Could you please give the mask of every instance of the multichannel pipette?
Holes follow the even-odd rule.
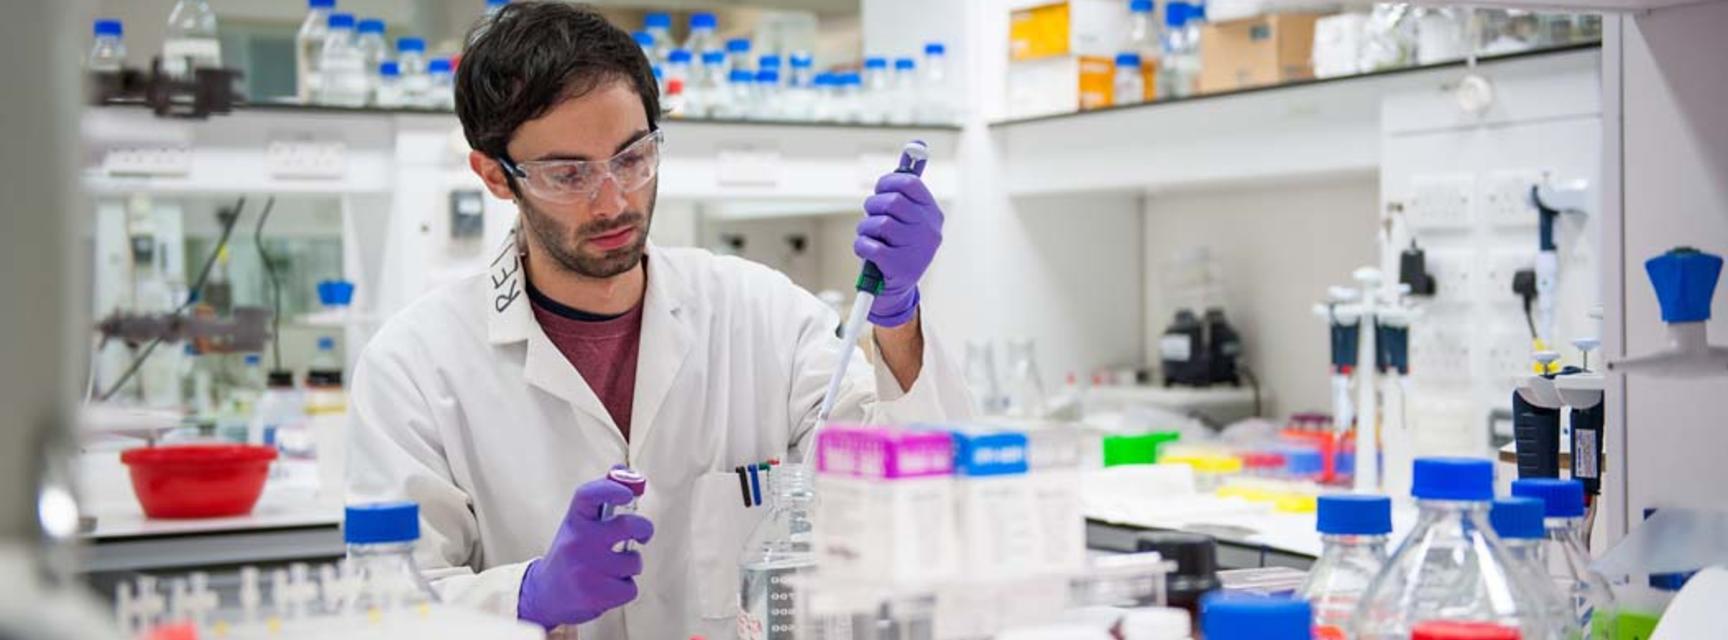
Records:
[[[842,329],[842,347],[837,367],[833,373],[819,407],[818,426],[827,422],[856,344],[876,296],[882,292],[884,284],[883,274],[873,262],[866,260],[856,284],[857,293],[848,318]],[[921,141],[914,140],[904,146],[896,172],[920,177],[928,161],[928,147]]]

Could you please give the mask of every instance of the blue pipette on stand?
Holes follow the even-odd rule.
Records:
[[[817,429],[824,425],[828,420],[856,344],[876,296],[880,294],[884,285],[884,278],[878,266],[866,259],[856,285],[857,293],[848,318],[842,329],[842,348],[838,363],[819,406]],[[896,172],[921,176],[926,166],[929,154],[927,145],[923,141],[914,140],[904,146]],[[815,438],[812,437],[810,446],[814,448]]]

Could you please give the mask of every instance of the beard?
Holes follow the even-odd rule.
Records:
[[[646,212],[626,211],[612,218],[590,222],[575,228],[554,216],[541,211],[525,198],[518,199],[519,208],[529,230],[554,263],[568,272],[591,279],[607,279],[629,272],[643,261],[651,218],[657,195],[651,193]],[[636,228],[636,238],[630,245],[599,253],[584,252],[581,245],[585,239],[626,228]]]

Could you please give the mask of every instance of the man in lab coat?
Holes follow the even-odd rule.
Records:
[[[422,526],[418,560],[445,600],[488,608],[551,628],[578,629],[584,639],[730,637],[737,612],[738,562],[746,538],[767,510],[741,499],[737,466],[800,457],[810,443],[819,402],[844,346],[836,337],[837,316],[817,299],[769,268],[699,250],[665,248],[649,243],[662,138],[656,80],[636,42],[590,9],[565,3],[517,2],[503,9],[464,53],[457,79],[456,109],[472,151],[469,164],[495,196],[514,200],[520,213],[517,229],[482,273],[425,296],[388,321],[361,355],[352,386],[350,501],[405,499],[420,503]],[[891,173],[867,200],[854,251],[880,265],[887,283],[870,312],[876,359],[853,358],[834,416],[837,421],[899,422],[964,418],[970,402],[957,369],[920,321],[917,283],[940,245],[941,211],[917,176]],[[601,506],[629,503],[632,493],[604,476],[615,465],[629,465],[649,478],[636,512],[601,521]],[[625,539],[639,550],[614,551]]]

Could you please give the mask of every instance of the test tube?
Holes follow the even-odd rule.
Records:
[[[607,474],[607,478],[629,489],[633,496],[631,501],[623,505],[616,506],[609,504],[600,505],[599,520],[604,521],[609,520],[619,513],[632,513],[636,511],[638,501],[645,491],[647,480],[645,476],[635,470],[625,467],[611,469]],[[617,550],[628,550],[634,548],[634,542],[626,541],[619,546]]]

